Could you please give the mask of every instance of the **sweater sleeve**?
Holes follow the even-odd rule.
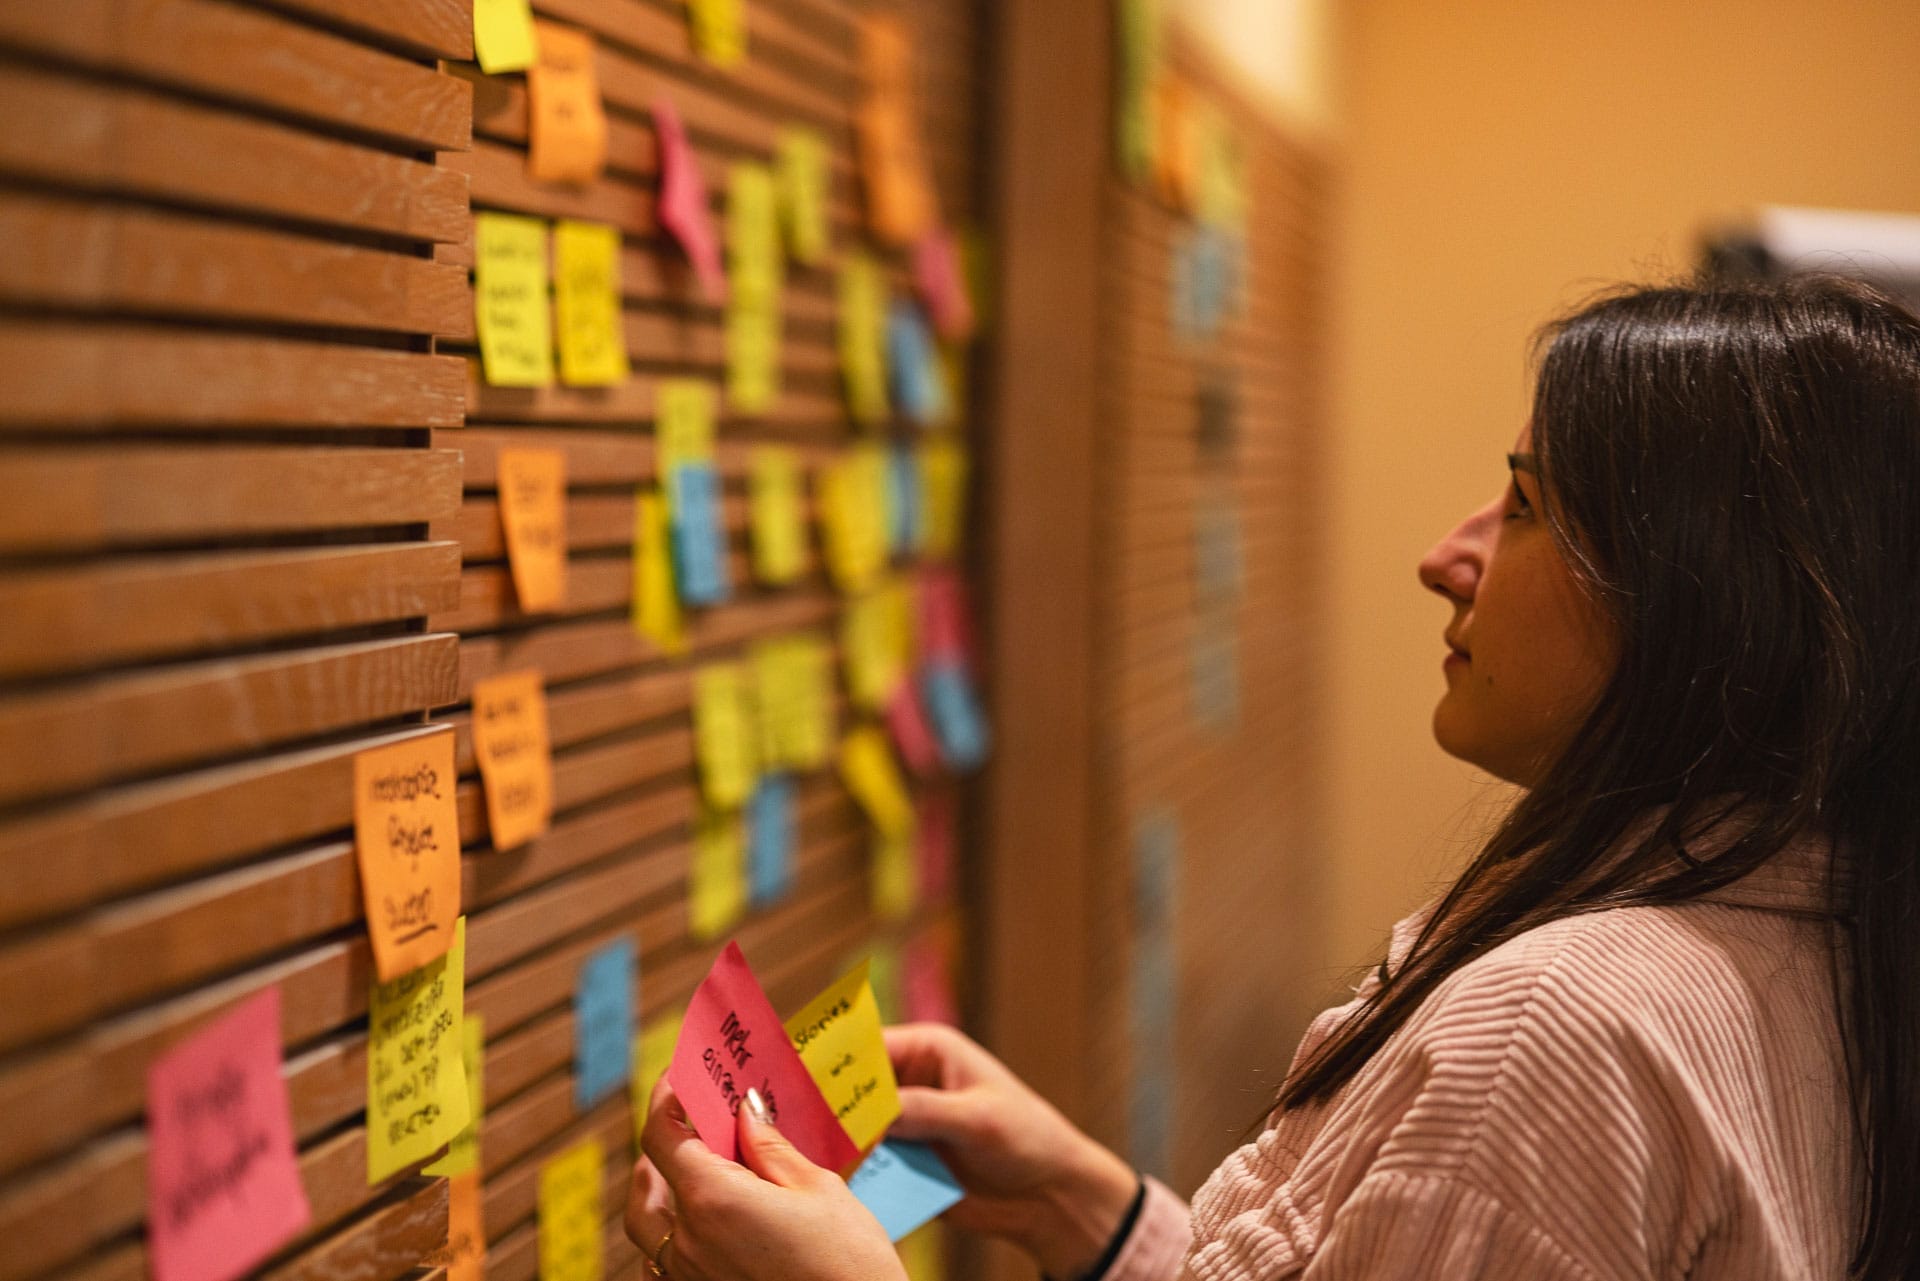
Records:
[[[1546,1231],[1479,1190],[1452,1179],[1384,1173],[1368,1176],[1342,1207],[1300,1281],[1372,1281],[1389,1276],[1397,1281],[1452,1281],[1456,1278],[1501,1276],[1538,1281],[1596,1281],[1594,1274],[1574,1259]]]
[[[1105,1274],[1103,1281],[1169,1281],[1178,1276],[1191,1239],[1188,1206],[1159,1181],[1150,1177],[1145,1180],[1146,1192],[1141,1211],[1120,1251]]]

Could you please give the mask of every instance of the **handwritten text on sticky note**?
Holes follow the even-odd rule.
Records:
[[[464,982],[464,916],[456,925],[454,946],[447,954],[391,983],[375,983],[370,994],[368,1064],[367,1143],[369,1185],[376,1184],[425,1158],[451,1140],[468,1122],[469,1102],[461,1050]]]
[[[553,237],[555,268],[555,306],[561,381],[574,386],[609,386],[624,382],[630,373],[622,316],[620,256],[621,237],[617,228],[604,224],[564,220],[556,224]]]
[[[567,543],[566,526],[566,455],[557,449],[506,448],[499,451],[496,464],[499,505],[513,585],[521,610],[531,613],[556,609],[565,603]]]
[[[450,729],[360,752],[354,762],[355,843],[376,970],[383,979],[392,979],[444,953],[451,946],[454,923],[460,912],[461,880],[453,733]]]
[[[474,747],[485,790],[492,843],[496,849],[514,848],[545,832],[552,822],[552,772],[547,708],[541,673],[536,668],[494,676],[475,682],[472,693]]]
[[[601,1281],[604,1267],[603,1226],[604,1148],[599,1138],[590,1138],[546,1162],[540,1169],[537,1203],[538,1209],[539,1278],[543,1281]]]
[[[584,31],[547,22],[536,22],[536,59],[527,71],[529,108],[529,137],[528,174],[537,181],[583,184],[598,180],[605,165],[608,127],[597,81],[593,38]]]
[[[455,1176],[476,1170],[480,1163],[479,1137],[484,1111],[484,1022],[478,1014],[466,1014],[463,1019],[461,1048],[463,1073],[466,1081],[469,1109],[467,1124],[450,1140],[447,1155],[426,1167],[423,1172],[432,1176]]]
[[[868,963],[862,963],[833,983],[785,1023],[786,1032],[843,1127],[856,1145],[864,1150],[876,1143],[901,1112],[897,1086],[881,1031],[881,1019],[869,980]]]
[[[481,210],[475,213],[475,315],[484,376],[491,386],[542,387],[553,382],[552,334],[548,287],[546,224],[538,219]]]

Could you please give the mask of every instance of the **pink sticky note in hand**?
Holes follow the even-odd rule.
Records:
[[[160,1056],[149,1068],[147,1084],[149,1252],[155,1281],[230,1281],[250,1270],[309,1223],[310,1210],[297,1170],[287,1092],[281,1075],[279,990],[270,987]]]
[[[748,966],[736,942],[729,942],[691,999],[666,1076],[698,1135],[712,1150],[732,1160],[739,1160],[736,1111],[748,1088],[758,1089],[782,1135],[817,1166],[843,1173],[860,1155],[789,1041],[783,1025]]]
[[[659,171],[658,220],[683,248],[705,293],[714,301],[725,299],[727,284],[719,243],[703,178],[679,117],[669,98],[657,97],[652,106],[657,137]]]
[[[914,282],[939,334],[948,341],[964,341],[972,336],[975,326],[975,315],[960,262],[958,247],[953,235],[943,227],[935,227],[927,232],[914,247]]]
[[[941,766],[941,756],[921,703],[916,680],[902,680],[897,686],[886,707],[886,717],[891,734],[903,758],[911,770],[917,774],[927,776],[938,773]]]

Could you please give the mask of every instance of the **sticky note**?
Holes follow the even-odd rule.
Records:
[[[895,299],[889,310],[887,325],[888,363],[894,404],[905,417],[922,427],[951,421],[952,405],[939,355],[920,310],[909,300]]]
[[[692,462],[711,463],[714,459],[715,421],[718,393],[712,384],[698,379],[670,378],[660,380],[656,389],[655,411],[656,469],[670,501],[673,496],[674,475],[680,464]]]
[[[884,422],[890,414],[887,387],[886,337],[887,291],[884,275],[871,257],[858,250],[848,253],[839,271],[836,328],[838,356],[849,412],[856,422],[869,426]]]
[[[829,179],[827,143],[816,131],[797,125],[782,128],[776,144],[776,173],[780,212],[789,252],[796,262],[811,265],[821,262],[828,248],[827,196]]]
[[[668,655],[685,654],[687,643],[672,569],[670,520],[663,498],[644,489],[635,492],[634,576],[632,618],[634,627]]]
[[[922,443],[919,451],[922,507],[922,527],[921,550],[928,556],[951,560],[958,555],[963,538],[967,460],[964,450],[951,439],[937,438]]]
[[[538,219],[481,210],[475,212],[475,314],[484,378],[492,386],[541,387],[554,381],[551,320],[548,291],[546,224]]]
[[[668,97],[656,97],[652,107],[657,139],[660,183],[657,200],[657,219],[682,248],[708,300],[718,301],[726,296],[727,284],[718,235],[714,225],[706,185],[676,109]]]
[[[957,1026],[959,1019],[951,981],[947,953],[931,933],[924,933],[909,942],[903,962],[902,996],[907,1018],[912,1021],[941,1022]]]
[[[864,955],[868,961],[870,978],[883,1023],[890,1024],[901,1021],[903,1008],[899,987],[899,960],[896,947],[886,940],[876,940]]]
[[[709,803],[722,810],[741,807],[751,793],[757,773],[757,732],[754,725],[754,710],[744,668],[737,664],[715,664],[696,671],[693,690],[697,756],[703,792]]]
[[[730,572],[727,560],[718,471],[712,463],[683,462],[677,465],[672,473],[670,525],[675,580],[681,600],[687,604],[710,605],[724,602],[731,594]]]
[[[1115,127],[1120,167],[1128,180],[1143,185],[1155,171],[1156,126],[1153,89],[1160,72],[1160,0],[1120,0],[1115,23],[1117,58]]]
[[[601,1281],[604,1265],[604,1225],[602,1208],[605,1156],[601,1140],[591,1137],[544,1163],[540,1169],[537,1199],[539,1260],[538,1275],[542,1281]]]
[[[735,67],[744,60],[747,47],[747,32],[743,11],[743,0],[688,0],[692,39],[696,50],[703,59],[721,67]]]
[[[456,924],[455,943],[446,955],[389,983],[374,982],[369,1001],[367,1128],[368,1183],[374,1185],[423,1160],[452,1139],[468,1122],[469,1102],[461,1050],[463,1009],[465,917]]]
[[[768,585],[785,585],[794,582],[806,571],[806,529],[800,465],[794,451],[780,446],[758,446],[751,452],[749,467],[750,513],[755,578]]]
[[[891,1063],[881,1033],[881,1019],[869,979],[869,965],[864,961],[839,978],[785,1023],[785,1030],[814,1081],[854,1145],[863,1150],[878,1142],[900,1113],[900,1102]]]
[[[831,576],[842,591],[857,592],[870,588],[887,562],[885,476],[884,451],[876,447],[857,449],[828,465],[820,474],[818,500],[824,547]]]
[[[473,8],[473,29],[476,58],[482,70],[489,75],[526,69],[533,63],[535,56],[535,37],[529,0],[475,0]]]
[[[975,316],[955,237],[946,228],[935,226],[916,243],[913,262],[915,286],[939,335],[953,342],[965,342],[973,336]]]
[[[502,448],[496,457],[499,504],[512,579],[521,610],[531,613],[556,610],[565,603],[567,550],[565,454],[556,449]]]
[[[813,1163],[837,1172],[847,1170],[859,1153],[809,1074],[736,943],[729,942],[691,998],[668,1077],[698,1135],[714,1151],[731,1160],[738,1160],[736,1111],[749,1088],[757,1089],[782,1135]]]
[[[423,1173],[430,1176],[457,1176],[476,1170],[480,1164],[479,1134],[484,1115],[484,1022],[480,1015],[468,1013],[462,1019],[461,1060],[468,1096],[468,1121],[449,1142],[447,1155],[425,1167]]]
[[[428,1255],[422,1262],[423,1267],[445,1267],[449,1281],[483,1281],[487,1246],[484,1225],[484,1199],[480,1170],[474,1169],[449,1176],[449,1207],[448,1240],[444,1247]]]
[[[689,871],[688,902],[689,933],[697,940],[706,941],[721,937],[738,922],[748,902],[742,822],[737,814],[704,810],[695,823]]]
[[[881,832],[897,836],[910,833],[913,821],[911,802],[887,744],[878,730],[869,725],[850,731],[842,741],[839,765],[841,774],[849,790]]]
[[[389,980],[444,953],[451,943],[461,897],[460,850],[456,798],[457,779],[453,733],[450,729],[357,753],[354,763],[355,843],[369,933],[377,972]]]
[[[620,262],[621,237],[617,228],[604,224],[564,220],[556,223],[553,239],[555,263],[555,306],[561,382],[578,386],[610,386],[624,382],[630,373],[623,322]]]
[[[930,1146],[896,1139],[879,1145],[847,1181],[856,1198],[879,1220],[891,1240],[898,1241],[960,1201],[965,1195],[952,1173]]]
[[[1154,81],[1151,112],[1155,128],[1152,150],[1155,182],[1162,196],[1182,212],[1191,208],[1196,164],[1193,90],[1185,79],[1175,74],[1162,74]]]
[[[747,860],[749,902],[758,907],[776,903],[790,892],[793,878],[794,800],[792,778],[784,773],[769,773],[761,776],[750,799],[747,818],[748,843]]]
[[[830,650],[822,639],[809,635],[775,637],[755,645],[750,654],[763,762],[769,768],[809,770],[825,766],[832,752],[835,727]]]
[[[536,60],[528,67],[529,133],[528,174],[537,181],[582,184],[598,181],[605,166],[608,130],[594,66],[594,39],[584,31],[547,22],[536,22]]]
[[[902,759],[915,774],[927,776],[938,772],[941,764],[941,751],[921,703],[920,694],[912,681],[900,680],[886,702],[886,719],[889,731]]]
[[[842,647],[850,699],[858,707],[876,711],[884,711],[906,674],[906,595],[898,584],[888,584],[849,601],[842,620]]]
[[[896,1249],[909,1281],[946,1281],[946,1244],[941,1222],[937,1219],[928,1222],[896,1243]]]
[[[472,730],[475,754],[483,782],[492,844],[498,850],[512,849],[547,831],[551,824],[553,787],[548,718],[541,673],[535,668],[493,676],[475,682],[472,691]]]
[[[883,921],[898,922],[910,916],[917,905],[917,879],[915,873],[914,843],[912,831],[898,832],[876,831],[872,836],[869,875],[870,906],[875,916]]]
[[[951,792],[933,788],[917,797],[916,816],[918,879],[920,896],[927,901],[938,903],[949,897],[953,888],[955,831],[956,823],[954,800]]]
[[[630,1075],[633,1028],[633,985],[636,957],[633,939],[624,935],[590,954],[579,969],[574,996],[574,1097],[576,1110],[584,1112],[626,1083]]]
[[[888,453],[886,479],[889,532],[888,541],[893,554],[902,556],[910,555],[918,549],[921,541],[921,484],[917,455],[905,444],[896,444]]]
[[[917,588],[919,608],[920,648],[928,660],[948,659],[965,664],[974,650],[968,620],[964,585],[958,574],[950,568],[936,567],[923,570],[918,577]]]
[[[632,1099],[636,1116],[636,1130],[645,1117],[653,1089],[670,1065],[684,1016],[680,1011],[664,1013],[645,1025],[635,1039],[633,1053]]]
[[[940,747],[941,756],[956,769],[971,770],[984,762],[988,749],[986,724],[965,668],[952,658],[927,662],[920,674],[921,689]]]
[[[729,180],[727,238],[729,290],[725,327],[728,402],[734,411],[748,415],[764,414],[775,406],[780,389],[781,301],[783,269],[774,178],[766,166],[744,162],[733,165]]]
[[[869,225],[881,239],[893,244],[909,244],[920,235],[934,218],[932,191],[915,119],[916,105],[913,98],[910,47],[903,23],[896,15],[869,13],[861,18],[861,62],[869,94],[856,113],[856,135],[866,195]]]
[[[159,1055],[148,1069],[146,1083],[148,1247],[155,1281],[230,1281],[245,1274],[308,1223],[310,1211],[297,1168],[287,1092],[281,1073],[280,989],[271,986]]]

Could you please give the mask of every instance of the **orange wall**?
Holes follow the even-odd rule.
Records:
[[[1430,541],[1503,482],[1503,459],[1528,399],[1524,347],[1534,327],[1597,283],[1690,266],[1697,232],[1706,223],[1762,202],[1920,210],[1920,5],[1860,0],[1616,0],[1603,4],[1500,0],[1367,0],[1340,8],[1333,152],[1347,175],[1335,229],[1331,402],[1336,481],[1332,779],[1328,972],[1376,957],[1388,926],[1456,862],[1503,799],[1500,789],[1441,755],[1428,738],[1427,719],[1441,685],[1443,603],[1417,589],[1413,565]]]

